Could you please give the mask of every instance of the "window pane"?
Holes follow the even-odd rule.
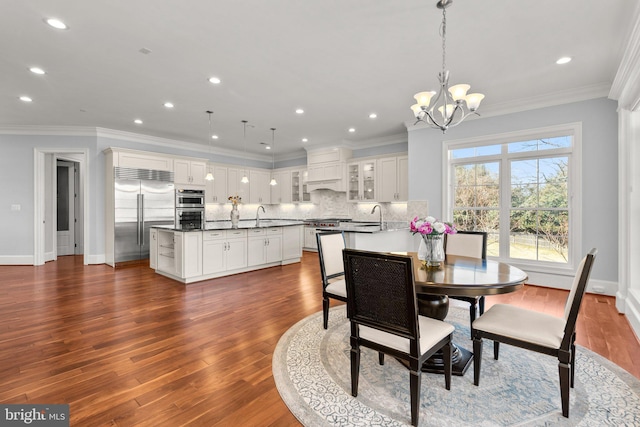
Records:
[[[518,185],[512,186],[511,193],[511,206],[515,208],[520,207],[537,207],[538,191],[538,184],[526,184],[524,185]]]
[[[476,191],[475,187],[471,186],[465,186],[461,187],[455,187],[455,206],[458,208],[471,207],[476,206]]]
[[[499,187],[498,185],[488,185],[486,186],[478,186],[476,194],[476,206],[481,207],[499,207],[500,196]]]
[[[570,148],[572,145],[572,136],[559,136],[561,137],[545,138],[534,140],[515,142],[508,144],[508,152],[511,153],[546,150],[561,148]]]
[[[557,211],[533,210],[512,210],[510,226],[510,257],[523,259],[565,263],[568,262],[568,232],[569,226],[567,210]]]
[[[538,183],[538,159],[533,159],[529,160],[513,161],[511,163],[511,183],[514,184]]]
[[[490,145],[486,146],[474,147],[460,149],[450,150],[451,158],[456,159],[475,157],[482,156],[493,155],[497,155],[501,153],[501,145]]]

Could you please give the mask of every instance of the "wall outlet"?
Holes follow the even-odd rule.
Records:
[[[605,290],[604,291],[604,287],[599,285],[596,285],[592,287],[592,291],[595,293],[599,293],[603,294]]]
[[[20,211],[21,209],[21,205],[19,204],[12,204],[11,207],[11,211]]]

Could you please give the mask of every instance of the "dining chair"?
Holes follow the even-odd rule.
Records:
[[[419,417],[422,364],[438,350],[443,349],[445,388],[450,391],[451,377],[451,341],[454,328],[451,324],[438,320],[418,315],[412,258],[408,256],[348,249],[343,250],[347,292],[347,313],[350,320],[351,390],[352,396],[357,397],[361,352],[361,347],[366,347],[377,351],[380,365],[384,365],[384,353],[402,360],[408,364],[410,381],[411,411],[411,423],[417,426]]]
[[[329,231],[327,232],[319,232],[316,235],[323,291],[322,293],[323,301],[323,326],[326,330],[328,326],[329,300],[331,298],[345,302],[347,301],[346,285],[345,284],[342,252],[345,247],[345,240],[343,231]]]
[[[454,234],[445,234],[445,254],[450,255],[486,259],[487,245],[487,233],[480,231],[458,231]],[[476,318],[478,311],[481,316],[485,308],[485,296],[449,296],[449,298],[464,301],[470,304],[469,312],[471,329],[469,333],[473,339],[473,323]]]
[[[494,340],[494,359],[498,360],[500,342],[533,351],[553,356],[558,358],[559,378],[563,416],[569,418],[569,390],[574,387],[575,367],[575,344],[576,334],[575,330],[578,313],[588,282],[592,266],[597,252],[595,247],[584,257],[579,266],[565,305],[564,314],[562,318],[506,304],[496,304],[474,322],[473,350],[474,354],[474,385],[479,385],[482,354],[482,338]]]

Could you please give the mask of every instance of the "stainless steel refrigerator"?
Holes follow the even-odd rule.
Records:
[[[168,225],[173,226],[175,222],[175,197],[173,172],[115,167],[115,263],[121,262],[149,258],[149,227],[160,225]]]

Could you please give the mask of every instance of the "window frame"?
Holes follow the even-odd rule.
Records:
[[[581,122],[558,125],[463,139],[444,141],[442,170],[443,190],[443,218],[453,218],[455,171],[454,165],[466,163],[484,163],[498,160],[500,175],[500,250],[500,256],[491,258],[514,265],[526,271],[566,275],[573,275],[580,260],[582,243],[582,127]],[[507,257],[509,241],[504,236],[509,236],[511,201],[511,161],[528,158],[542,159],[557,156],[568,156],[569,177],[567,182],[568,188],[569,238],[567,263],[560,263]],[[536,151],[508,153],[508,143],[547,138],[560,136],[572,136],[572,147]],[[452,150],[482,146],[501,145],[501,154],[453,159],[451,155]],[[509,187],[509,191],[501,190]]]

